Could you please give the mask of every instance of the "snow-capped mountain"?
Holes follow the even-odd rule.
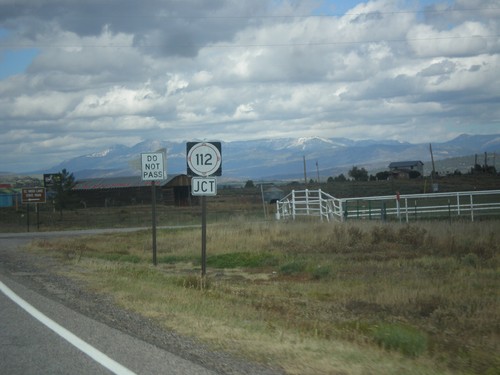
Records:
[[[405,142],[368,140],[356,141],[344,138],[326,138],[312,137],[295,139],[287,138],[247,141],[222,142],[222,177],[230,179],[256,179],[265,178],[288,179],[303,178],[303,162],[305,157],[307,169],[315,177],[318,169],[321,175],[326,177],[344,173],[355,165],[370,170],[385,170],[390,162],[406,160],[420,160],[427,164],[430,159],[429,144],[414,144]],[[177,142],[153,140],[147,140],[132,146],[116,145],[65,161],[49,170],[58,171],[65,168],[78,178],[129,175],[140,174],[140,153],[165,149],[167,154],[167,174],[186,173],[186,142]],[[453,157],[496,152],[500,152],[500,135],[462,135],[448,142],[432,144],[435,160]]]

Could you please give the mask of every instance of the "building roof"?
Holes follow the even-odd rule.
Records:
[[[131,188],[138,188],[142,187],[151,186],[151,181],[142,181],[141,176],[130,176],[126,177],[97,178],[87,179],[83,179],[76,181],[76,184],[73,190],[89,190],[108,189]],[[183,175],[170,175],[166,180],[156,181],[156,186],[164,186],[179,176]]]
[[[397,168],[395,169],[402,168],[409,168],[421,165],[423,166],[423,163],[420,161],[403,161],[399,162],[393,162],[389,164],[389,168]]]

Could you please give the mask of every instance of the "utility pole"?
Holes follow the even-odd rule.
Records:
[[[432,164],[431,181],[431,192],[434,192],[434,184],[433,180],[435,173],[435,165],[433,155],[432,146],[430,142],[429,146],[431,157]]]
[[[306,162],[305,155],[303,155],[303,161],[304,177],[304,182],[306,186],[307,184],[307,179],[306,166]]]
[[[320,183],[320,179],[319,170],[318,161],[316,161],[317,178],[317,182],[318,184]]]
[[[432,166],[432,171],[431,176],[432,178],[435,174],[435,165],[434,161],[432,148],[432,144],[429,144],[429,147],[431,156]]]

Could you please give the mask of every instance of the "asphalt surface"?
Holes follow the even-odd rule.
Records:
[[[165,374],[279,374],[283,372],[236,358],[225,353],[217,352],[195,341],[164,330],[157,323],[115,306],[109,296],[93,294],[74,281],[58,275],[56,271],[59,266],[53,259],[24,251],[21,247],[33,239],[94,234],[108,232],[101,230],[70,232],[0,234],[0,373],[13,374]],[[32,313],[26,311],[25,304],[57,326],[50,328]],[[58,327],[77,338],[75,343],[59,332]],[[87,344],[90,351],[84,351]],[[99,353],[94,357],[90,353]],[[103,356],[104,362],[98,362]]]

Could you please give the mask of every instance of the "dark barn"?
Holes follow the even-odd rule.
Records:
[[[140,176],[131,176],[129,177],[95,178],[78,180],[73,190],[84,207],[102,207],[151,203],[152,194],[151,181],[142,181]],[[187,206],[191,204],[190,190],[191,188],[191,178],[185,174],[171,175],[165,180],[155,182],[156,186],[155,190],[157,203],[166,205]]]

